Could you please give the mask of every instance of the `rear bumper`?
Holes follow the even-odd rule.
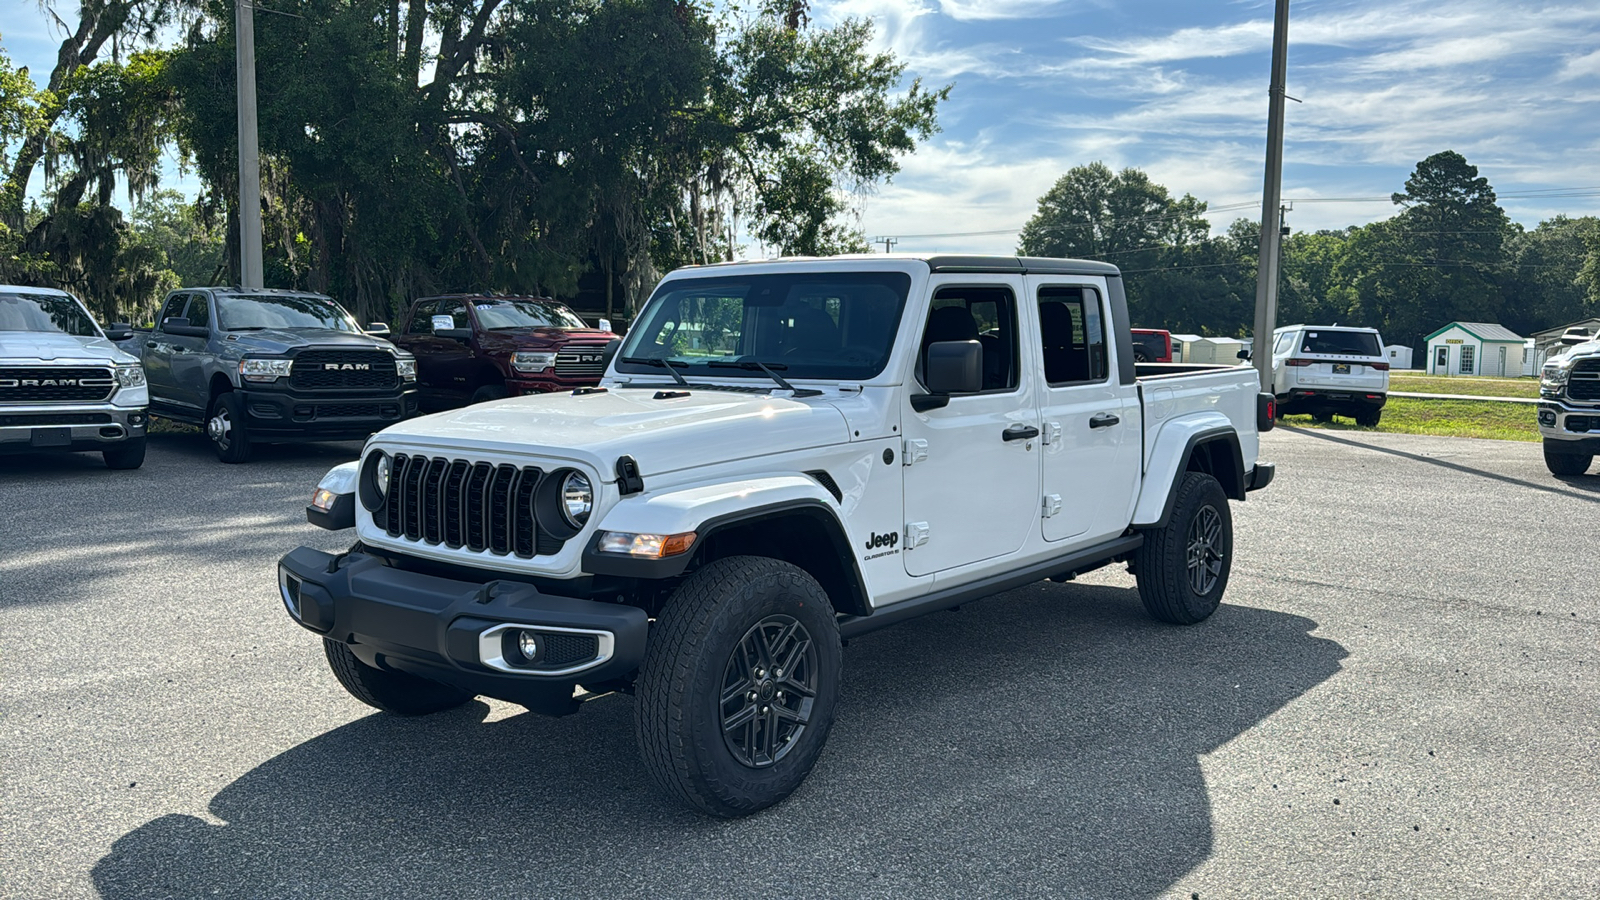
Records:
[[[112,449],[126,441],[145,437],[148,421],[147,409],[112,406],[108,404],[67,404],[47,407],[40,405],[20,405],[0,406],[0,453],[56,450],[67,451],[94,451]]]
[[[1382,408],[1386,404],[1387,396],[1385,392],[1348,389],[1296,388],[1276,397],[1280,414],[1299,414],[1325,412],[1368,411]]]
[[[417,390],[412,386],[404,390],[385,393],[320,392],[316,393],[245,388],[239,391],[248,418],[247,427],[252,438],[271,441],[361,440],[376,431],[417,414]]]
[[[1268,462],[1258,462],[1252,471],[1247,475],[1246,492],[1256,491],[1265,488],[1275,479],[1275,464]]]
[[[409,673],[481,695],[521,704],[537,712],[559,715],[574,710],[573,691],[578,684],[596,685],[624,677],[638,668],[644,656],[649,616],[640,608],[544,593],[531,584],[503,581],[480,583],[452,579],[391,567],[381,558],[358,551],[338,557],[301,546],[279,562],[279,593],[292,619],[309,630],[346,644],[367,664]],[[538,638],[540,652],[531,662],[516,652],[518,633],[531,630]]]

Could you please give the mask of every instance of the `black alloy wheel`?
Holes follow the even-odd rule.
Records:
[[[1221,574],[1225,560],[1225,549],[1222,539],[1222,519],[1214,506],[1207,505],[1200,508],[1190,522],[1187,537],[1187,563],[1189,586],[1196,595],[1208,595],[1215,586]]]
[[[817,650],[809,632],[801,622],[787,615],[771,615],[751,627],[730,654],[724,673],[720,704],[723,738],[735,760],[748,767],[757,769],[771,766],[790,752],[809,724],[818,688]]]

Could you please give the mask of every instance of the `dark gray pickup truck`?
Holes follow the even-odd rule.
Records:
[[[246,462],[255,443],[362,439],[417,412],[415,357],[385,340],[386,326],[364,331],[344,308],[326,295],[291,291],[212,287],[178,290],[168,295],[153,329],[137,329],[121,346],[141,359],[148,380],[151,414],[203,427],[221,461]]]

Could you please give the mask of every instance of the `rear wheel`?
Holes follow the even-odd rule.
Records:
[[[1318,412],[1311,415],[1313,423],[1324,424],[1331,422],[1333,417],[1331,413]]]
[[[1365,427],[1375,427],[1379,424],[1381,417],[1381,409],[1377,409],[1358,412],[1355,416],[1355,420],[1358,425]]]
[[[206,424],[206,433],[219,459],[226,463],[242,463],[248,461],[251,451],[251,441],[246,430],[244,409],[242,399],[235,393],[227,392],[219,395],[213,400]]]
[[[108,468],[119,470],[129,470],[139,468],[143,463],[146,453],[146,438],[139,437],[126,440],[114,447],[102,451],[103,460]]]
[[[428,714],[460,706],[474,697],[470,693],[408,674],[374,667],[361,661],[346,644],[324,637],[324,649],[330,668],[338,681],[356,700],[386,712],[407,716]]]
[[[1231,572],[1232,529],[1227,497],[1217,479],[1200,472],[1184,472],[1177,486],[1172,513],[1165,527],[1145,532],[1144,543],[1137,552],[1134,567],[1141,599],[1150,615],[1160,621],[1190,625],[1208,618],[1219,605]]]
[[[677,589],[654,625],[636,689],[635,727],[647,770],[668,793],[709,814],[725,817],[744,816],[782,801],[805,779],[820,753],[832,723],[841,669],[841,647],[834,611],[825,592],[807,572],[789,563],[764,557],[741,556],[712,561]]]
[[[1552,474],[1559,476],[1577,476],[1585,474],[1593,461],[1593,454],[1563,452],[1559,447],[1553,448],[1551,440],[1543,443],[1543,454],[1547,467]]]

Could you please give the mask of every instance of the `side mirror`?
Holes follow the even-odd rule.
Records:
[[[187,317],[170,317],[164,320],[161,330],[166,333],[178,336],[205,337],[209,335],[208,327],[202,326],[193,326]]]
[[[1252,351],[1248,348],[1243,348],[1238,351],[1236,358],[1243,360],[1250,360],[1252,357]]]
[[[365,329],[367,334],[375,336],[386,337],[391,334],[391,330],[386,323],[378,322],[368,324],[370,325]]]
[[[456,340],[465,343],[469,342],[472,336],[472,332],[470,328],[452,328],[435,328],[434,335],[438,337]]]
[[[609,370],[611,364],[614,358],[620,350],[621,339],[613,339],[606,344],[602,354],[602,371]]]
[[[924,379],[930,393],[911,395],[912,408],[919,412],[946,406],[951,394],[975,393],[982,390],[983,377],[982,366],[982,346],[977,340],[937,342],[929,345],[925,356]]]
[[[432,330],[436,333],[445,330],[449,330],[454,328],[454,320],[452,316],[448,315],[433,315],[430,320]]]
[[[113,323],[110,327],[106,329],[106,336],[108,340],[114,341],[121,341],[130,338],[133,334],[131,326],[127,323]]]
[[[612,324],[608,318],[599,318],[597,325],[598,329],[604,331],[608,332],[612,331]]]

